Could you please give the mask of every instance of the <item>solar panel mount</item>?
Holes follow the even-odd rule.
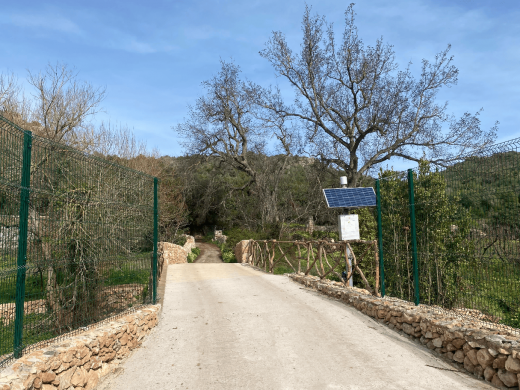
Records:
[[[354,209],[366,207],[376,207],[376,198],[374,189],[371,187],[363,187],[361,188],[342,188],[322,189],[329,208],[343,208]]]

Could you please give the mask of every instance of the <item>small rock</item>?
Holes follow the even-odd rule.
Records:
[[[506,370],[516,374],[520,373],[520,360],[518,359],[516,359],[511,356],[509,356],[506,361],[505,364],[505,368]]]
[[[452,352],[456,351],[457,349],[458,348],[454,348],[456,347],[452,345],[454,344],[448,343],[446,347],[447,351]]]
[[[483,374],[486,381],[490,382],[495,374],[496,374],[496,371],[492,368],[488,366],[489,367],[486,367]]]
[[[43,373],[41,378],[43,383],[45,384],[49,384],[53,382],[56,378],[56,374],[52,371],[47,372]]]
[[[511,372],[500,369],[499,369],[497,374],[500,379],[504,384],[505,386],[509,387],[513,387],[518,385],[518,379],[517,375]]]
[[[492,379],[490,383],[499,388],[503,388],[504,387],[504,383],[499,379],[498,374],[495,374]]]
[[[61,375],[60,374],[59,380],[60,378],[60,384],[59,388],[60,390],[64,389],[68,389],[71,385],[71,379],[74,374],[76,370],[76,367],[71,367],[73,368],[70,368]]]
[[[91,370],[87,375],[87,383],[85,387],[85,390],[94,390],[97,385],[99,381],[99,372],[97,371]]]
[[[489,366],[491,366],[494,360],[493,356],[489,353],[487,349],[480,349],[477,353],[477,358],[478,362],[483,369],[484,369]]]
[[[459,349],[463,347],[463,345],[467,342],[462,338],[456,338],[451,341],[451,344],[457,349]]]
[[[473,349],[469,351],[468,351],[466,355],[470,360],[473,365],[476,366],[480,363],[479,362],[477,358],[477,351]]]
[[[491,348],[489,348],[488,351],[493,357],[497,357],[498,356],[498,352],[495,350]]]
[[[465,359],[465,358],[464,354],[462,350],[457,350],[459,351],[456,351],[453,357],[453,360],[459,363],[463,363]]]
[[[411,325],[405,322],[403,322],[402,325],[402,330],[409,335],[413,334],[415,330],[414,329]]]
[[[437,348],[441,348],[443,343],[441,338],[439,337],[440,338],[436,338],[432,340],[433,345]]]
[[[464,368],[469,372],[473,374],[475,370],[475,366],[468,357],[467,355],[464,359]]]
[[[496,357],[493,363],[493,368],[496,369],[505,369],[505,363],[508,357],[507,355],[498,355],[500,356]]]

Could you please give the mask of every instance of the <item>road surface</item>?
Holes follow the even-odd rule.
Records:
[[[196,247],[200,248],[201,252],[197,258],[194,262],[197,263],[223,263],[220,249],[217,245],[210,243],[200,242],[196,242]]]
[[[424,347],[407,339],[348,306],[307,289],[284,276],[266,274],[240,264],[187,264],[169,265],[164,304],[159,324],[146,338],[141,348],[137,349],[123,364],[119,374],[107,378],[100,389],[117,390],[142,389],[164,390],[177,389],[318,389],[436,389],[494,389],[489,384],[454,370],[451,366],[436,358]]]

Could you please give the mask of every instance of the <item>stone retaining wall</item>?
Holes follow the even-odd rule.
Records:
[[[160,305],[150,305],[110,322],[103,323],[78,335],[51,344],[43,348],[30,353],[17,360],[0,372],[0,390],[90,390],[95,388],[102,377],[112,371],[130,352],[141,344],[143,338],[158,323],[157,315],[160,309]]]
[[[380,298],[372,296],[365,290],[354,288],[345,288],[342,283],[334,282],[300,274],[288,274],[291,279],[351,305],[365,314],[370,316],[394,329],[396,329],[417,340],[456,365],[460,368],[499,387],[517,389],[520,381],[520,335],[516,329],[483,322],[467,317],[462,317],[448,311],[436,310],[430,306],[422,305],[416,306],[408,302],[392,298]]]
[[[3,324],[3,326],[8,326],[11,322],[15,320],[15,311],[16,309],[14,301],[13,303],[0,304],[0,320]],[[26,315],[35,313],[40,314],[46,312],[46,304],[45,300],[37,300],[24,302],[24,312]]]
[[[187,263],[187,256],[195,246],[195,240],[193,236],[186,236],[187,239],[185,244],[182,246],[167,242],[158,242],[158,258],[159,280],[164,266],[170,264],[178,264]]]

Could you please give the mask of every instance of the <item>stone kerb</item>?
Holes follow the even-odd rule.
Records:
[[[143,339],[157,323],[157,314],[160,309],[160,305],[150,305],[110,322],[102,324],[92,329],[75,336],[54,343],[28,354],[17,360],[0,372],[0,390],[52,390],[61,389],[90,390],[95,388],[102,377],[113,371],[130,352],[141,344]]]
[[[392,328],[402,332],[412,339],[418,340],[428,348],[436,352],[466,371],[499,387],[506,388],[518,388],[520,380],[520,336],[513,328],[499,327],[492,323],[485,323],[469,318],[461,317],[447,312],[441,312],[425,305],[415,306],[411,303],[393,298],[378,298],[360,289],[352,288],[345,288],[342,283],[323,280],[313,276],[306,276],[302,274],[289,274],[288,276],[295,281],[312,288],[332,297],[339,299]]]

